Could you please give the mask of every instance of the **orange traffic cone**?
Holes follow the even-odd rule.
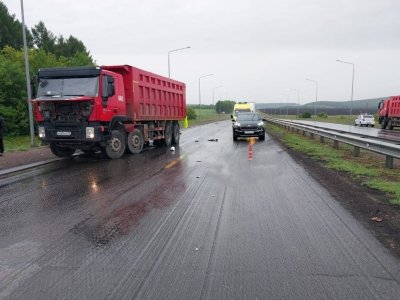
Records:
[[[248,148],[248,160],[250,160],[250,162],[253,158],[253,145],[250,141]]]

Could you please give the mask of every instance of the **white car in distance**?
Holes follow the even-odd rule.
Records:
[[[359,125],[360,126],[364,126],[368,127],[369,126],[374,127],[375,123],[375,120],[373,115],[364,114],[360,114],[355,120],[355,126]]]

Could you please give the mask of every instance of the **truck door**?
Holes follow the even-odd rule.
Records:
[[[107,121],[111,120],[113,116],[118,116],[126,115],[125,101],[124,97],[122,77],[117,74],[102,74],[102,89],[101,93],[102,105],[102,120]]]

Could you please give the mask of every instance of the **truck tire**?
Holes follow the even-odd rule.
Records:
[[[172,123],[171,122],[167,122],[165,129],[164,136],[164,145],[168,147],[170,147],[172,143],[173,133]]]
[[[259,139],[260,141],[264,141],[265,139],[265,133],[261,135],[260,134]]]
[[[177,122],[173,124],[173,129],[172,144],[177,145],[179,145],[180,137],[180,127],[178,122]]]
[[[121,158],[125,151],[126,147],[125,134],[123,133],[119,130],[112,130],[110,140],[107,141],[106,146],[102,149],[108,158],[112,159],[116,159]]]
[[[387,129],[389,130],[393,130],[392,120],[390,118],[389,121],[387,123]]]
[[[144,144],[144,140],[143,135],[140,129],[136,128],[131,132],[129,133],[127,141],[128,148],[131,154],[136,154],[140,153],[143,149]]]
[[[233,135],[233,141],[237,141],[237,136],[234,132]]]
[[[65,147],[61,147],[59,146],[55,143],[51,143],[50,146],[51,152],[55,155],[59,157],[70,157],[74,154],[75,150],[75,149]]]

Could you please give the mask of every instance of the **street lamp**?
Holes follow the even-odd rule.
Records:
[[[218,87],[214,87],[213,90],[213,106],[214,104],[214,100],[215,90],[222,87],[223,86],[216,86]]]
[[[168,52],[168,76],[170,79],[170,53],[173,52],[174,52],[187,49],[192,48],[189,46],[187,47],[177,49],[171,50]]]
[[[207,77],[214,75],[215,74],[209,74],[199,77],[199,115],[200,117],[201,101],[201,79]]]
[[[338,59],[335,61],[339,62],[352,65],[352,82],[351,93],[350,110],[349,118],[351,121],[352,111],[353,94],[354,80],[354,63],[343,61]]]
[[[24,15],[23,0],[21,0],[21,6],[22,24],[23,42],[24,46],[24,50],[25,70],[26,74],[27,96],[28,106],[29,118],[30,130],[31,142],[31,146],[32,148],[35,144],[34,129],[33,118],[33,114],[32,103],[30,103],[31,92],[30,83],[29,65],[28,56],[27,46],[26,35],[24,17]]]
[[[318,81],[306,78],[308,79],[305,80],[313,82],[316,84],[316,88],[315,101],[315,107],[314,105],[315,110],[314,114],[316,117],[317,98],[318,100]]]
[[[298,103],[297,110],[297,116],[299,116],[299,108],[300,104],[299,100],[300,98],[299,89],[290,89],[293,91],[297,92]]]

